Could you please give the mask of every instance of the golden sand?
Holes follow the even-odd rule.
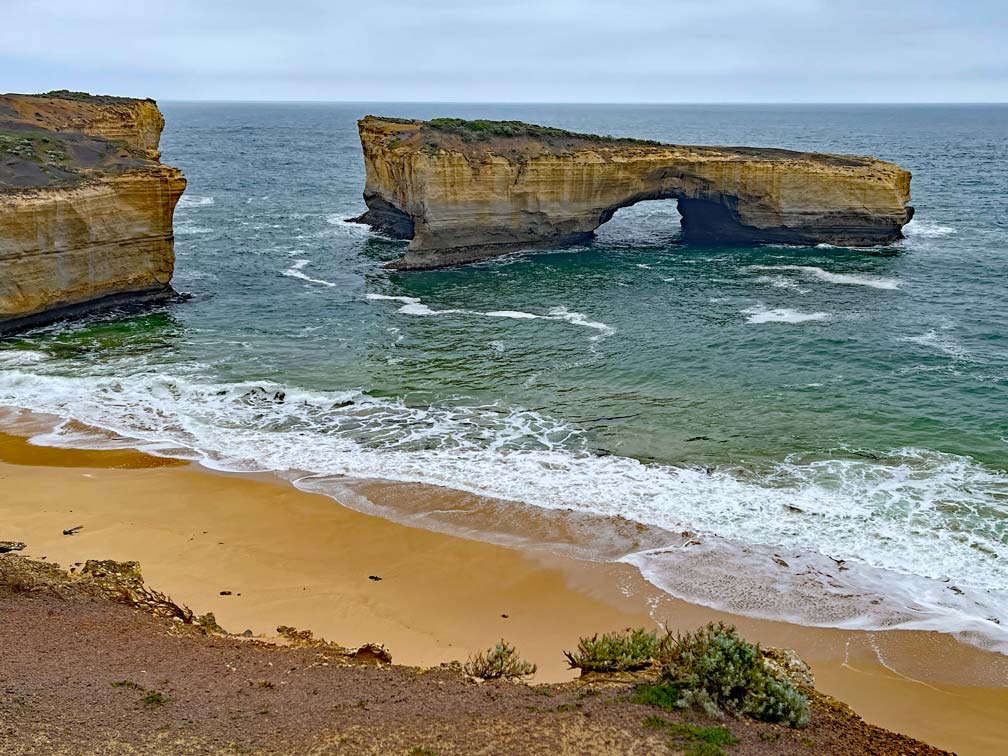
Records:
[[[868,721],[967,755],[1008,753],[1008,657],[981,651],[936,633],[840,631],[736,617],[671,599],[650,585],[629,565],[588,562],[465,539],[402,525],[342,507],[328,497],[302,492],[274,477],[222,474],[129,451],[91,451],[42,448],[14,436],[0,436],[0,538],[26,541],[26,554],[70,566],[93,557],[140,561],[147,582],[200,612],[211,611],[229,631],[271,635],[280,623],[310,629],[320,636],[350,646],[370,641],[385,643],[397,663],[427,666],[464,657],[505,638],[539,666],[539,681],[570,679],[561,651],[574,647],[580,635],[663,621],[674,629],[689,629],[716,618],[734,622],[745,636],[768,645],[794,647],[811,663],[820,689],[849,704]],[[451,492],[415,486],[415,496],[451,497]],[[84,527],[72,537],[61,532],[78,524]]]

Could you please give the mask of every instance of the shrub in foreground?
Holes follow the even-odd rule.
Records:
[[[747,642],[737,635],[734,626],[710,623],[694,632],[670,638],[662,651],[661,684],[638,687],[635,698],[638,702],[654,704],[666,709],[696,707],[715,719],[726,715],[751,717],[758,720],[800,727],[808,723],[810,716],[808,700],[787,681],[777,679],[766,670],[759,646]]]
[[[569,666],[585,672],[613,672],[643,669],[657,657],[661,643],[657,637],[657,631],[647,631],[643,628],[628,629],[618,632],[581,638],[575,652],[565,651]]]
[[[484,652],[469,657],[462,669],[467,675],[485,680],[502,679],[518,679],[535,674],[537,667],[521,658],[516,648],[501,640],[498,644]]]

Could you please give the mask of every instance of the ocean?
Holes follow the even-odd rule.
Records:
[[[411,523],[493,540],[507,537],[591,559],[630,562],[653,584],[677,597],[731,612],[823,626],[933,629],[1008,654],[1008,139],[1008,106],[719,106],[161,103],[167,121],[161,160],[184,169],[190,185],[176,212],[176,287],[191,299],[140,314],[123,312],[46,327],[0,342],[0,402],[58,418],[35,444],[131,447],[234,471],[274,471],[298,486],[368,510],[347,484],[372,478],[459,490],[481,517],[426,509],[422,495],[400,514]],[[364,173],[355,120],[365,115],[517,119],[575,130],[691,144],[752,145],[877,156],[911,169],[914,218],[901,242],[883,248],[694,247],[681,243],[674,201],[647,202],[621,210],[586,247],[514,255],[448,271],[396,272],[382,267],[405,247],[346,220],[361,213]]]

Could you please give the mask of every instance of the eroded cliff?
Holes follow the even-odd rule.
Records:
[[[908,206],[911,173],[894,164],[866,157],[805,153],[765,148],[680,146],[579,134],[514,122],[438,120],[428,122],[367,116],[358,123],[367,173],[364,197],[369,209],[359,220],[386,234],[412,241],[398,268],[426,268],[467,262],[519,249],[583,243],[620,208],[650,199],[677,199],[685,240],[700,243],[780,243],[870,246],[898,240],[914,209]]]
[[[154,101],[57,92],[44,95],[0,95],[0,333],[115,304],[127,304],[156,300],[173,295],[169,284],[174,268],[172,221],[175,206],[186,186],[181,170],[159,164],[158,144],[164,121]]]

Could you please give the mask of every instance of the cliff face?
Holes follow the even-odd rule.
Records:
[[[154,101],[80,95],[75,93],[52,93],[48,96],[0,95],[0,333],[111,305],[143,302],[169,297],[174,262],[172,220],[175,206],[186,185],[180,170],[159,164],[158,144],[164,121]]]
[[[910,173],[896,165],[871,158],[803,153],[775,149],[692,147],[595,137],[511,122],[407,121],[368,116],[358,122],[366,167],[365,200],[369,209],[360,220],[385,233],[412,240],[399,268],[422,268],[467,262],[517,249],[583,243],[620,208],[651,199],[677,198],[686,240],[700,243],[780,243],[870,246],[902,238],[901,230],[914,212],[908,205]]]

